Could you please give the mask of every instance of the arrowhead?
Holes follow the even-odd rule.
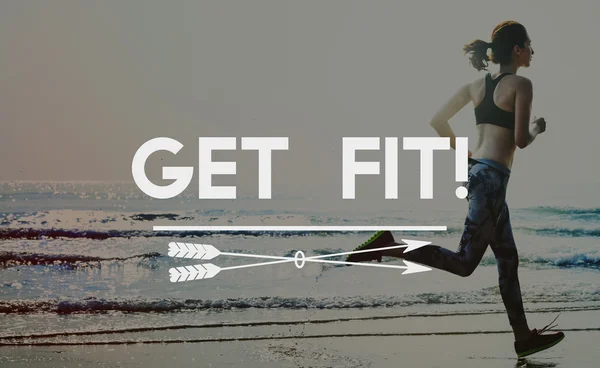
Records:
[[[403,261],[408,268],[407,270],[402,273],[402,275],[422,272],[431,271],[431,269],[427,267],[414,263],[404,260]]]
[[[403,253],[406,253],[424,246],[431,244],[431,242],[425,241],[412,240],[406,239],[402,239],[402,242],[406,243],[408,245],[405,249]]]

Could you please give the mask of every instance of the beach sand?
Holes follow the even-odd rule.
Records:
[[[0,366],[13,367],[264,367],[522,367],[597,367],[600,360],[597,342],[600,338],[600,311],[564,311],[558,321],[567,337],[555,347],[522,360],[517,360],[513,348],[513,337],[506,327],[506,316],[502,314],[430,317],[406,317],[376,320],[355,320],[316,324],[211,328],[210,333],[201,333],[196,329],[157,331],[149,333],[96,336],[92,338],[88,336],[48,341],[53,343],[69,342],[75,345],[35,346],[0,346]],[[553,319],[553,313],[529,314],[531,327],[541,327],[540,323]],[[107,340],[114,342],[140,340],[159,342],[122,345],[106,345]],[[200,338],[219,338],[223,341],[166,343],[174,340],[191,341]],[[319,313],[313,313],[311,319],[319,319]],[[78,345],[81,341],[95,345]],[[236,337],[246,339],[242,341],[235,341]]]
[[[598,367],[600,354],[596,349],[600,331],[570,332],[565,340],[551,349],[522,360],[517,360],[512,352],[510,336],[505,334],[490,335],[434,336],[355,337],[261,341],[111,346],[57,347],[4,347],[0,350],[2,366],[11,367],[197,367],[395,367],[403,366],[422,367]]]

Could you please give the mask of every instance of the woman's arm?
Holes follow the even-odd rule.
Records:
[[[530,145],[535,139],[537,135],[545,131],[546,124],[543,118],[537,119],[530,123],[530,117],[533,94],[533,89],[531,81],[526,78],[521,78],[519,81],[515,99],[515,142],[518,147],[522,149]]]
[[[429,123],[436,131],[440,137],[450,137],[450,144],[453,149],[456,149],[455,145],[456,137],[449,124],[449,120],[471,101],[470,90],[470,84],[462,86],[440,109],[439,109]],[[469,150],[469,157],[471,157],[471,153]]]

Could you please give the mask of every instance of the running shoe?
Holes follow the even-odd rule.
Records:
[[[549,326],[559,317],[557,316],[551,323],[539,330],[533,328],[531,337],[528,340],[516,341],[514,343],[515,350],[519,358],[527,356],[549,348],[557,344],[564,339],[565,336],[563,332],[557,332],[550,334],[542,334],[546,331],[556,326]]]
[[[353,250],[353,252],[360,251],[365,251],[371,249],[375,249],[403,244],[401,243],[396,243],[391,232],[389,231],[378,231],[362,244]],[[383,251],[375,251],[373,252],[366,252],[354,253],[347,256],[346,261],[349,262],[366,262],[376,260],[381,263]]]

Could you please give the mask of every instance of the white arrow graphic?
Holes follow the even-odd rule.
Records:
[[[294,258],[251,254],[237,253],[221,252],[213,246],[208,244],[182,243],[176,242],[172,242],[168,244],[169,248],[168,256],[178,258],[188,258],[210,260],[220,255],[242,257],[268,259],[287,259],[294,260]],[[311,259],[327,258],[332,257],[353,254],[379,251],[402,248],[406,248],[403,253],[406,253],[424,246],[432,243],[431,242],[406,239],[401,239],[405,244],[394,243],[396,245],[380,248],[345,252],[311,257],[307,257],[306,260]]]
[[[222,268],[210,263],[200,264],[193,266],[176,267],[169,270],[171,282],[180,282],[205,279],[213,278],[217,274],[222,271],[245,268],[263,266],[296,261],[298,258],[288,258],[290,259],[260,263]],[[320,259],[302,258],[308,262],[312,262],[336,264],[355,265],[360,266],[399,269],[404,269],[403,275],[430,271],[431,269],[409,261],[403,260],[406,266],[372,264],[324,260]]]
[[[275,261],[266,262],[222,268],[209,263],[192,266],[186,266],[173,268],[169,269],[171,282],[179,282],[211,278],[221,271],[277,264],[282,263],[294,262],[297,268],[302,268],[306,262],[351,265],[366,267],[373,267],[399,269],[404,269],[403,275],[423,272],[432,270],[430,268],[411,262],[402,260],[406,266],[376,264],[352,262],[325,260],[324,258],[339,256],[357,253],[373,252],[401,248],[405,248],[404,253],[414,250],[429,244],[431,242],[406,239],[401,239],[405,244],[396,243],[392,246],[379,248],[322,255],[318,256],[306,257],[302,251],[297,251],[294,257],[273,256],[237,253],[221,252],[212,245],[205,244],[179,243],[173,242],[169,243],[169,257],[202,259],[209,260],[221,255],[256,258],[271,259],[277,260]]]

